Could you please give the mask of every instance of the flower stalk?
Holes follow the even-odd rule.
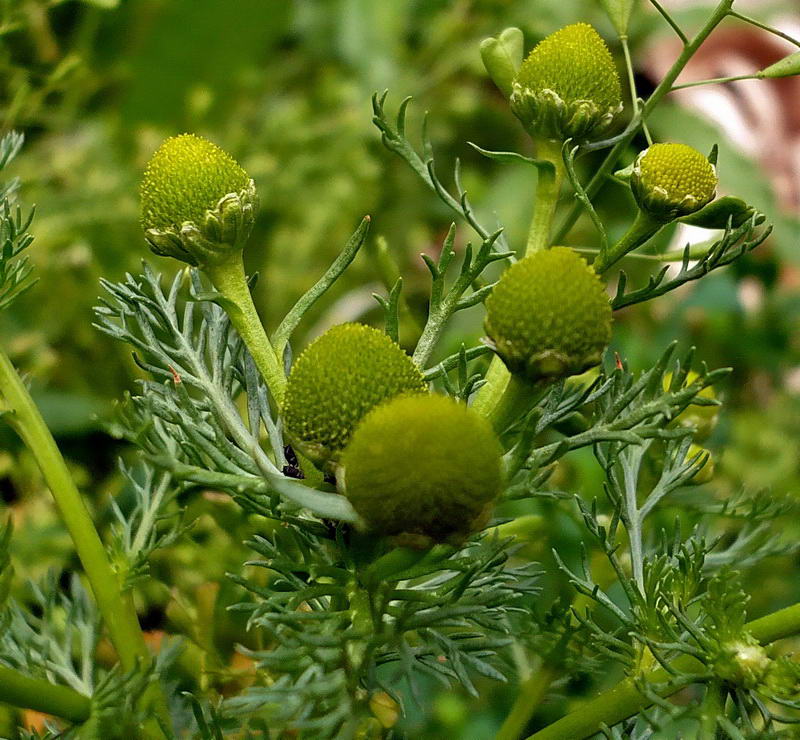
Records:
[[[0,348],[0,391],[5,401],[9,421],[34,456],[54,499],[80,559],[111,640],[126,671],[133,670],[141,661],[150,662],[151,658],[142,633],[130,591],[123,591],[120,579],[114,571],[85,503],[47,426],[23,382],[5,352]],[[169,721],[165,703],[158,687],[155,683],[150,692],[164,718],[165,723]]]
[[[17,707],[35,710],[49,714],[77,723],[84,722],[90,717],[92,699],[68,687],[57,685],[44,680],[29,677],[5,666],[0,666],[0,701]]]

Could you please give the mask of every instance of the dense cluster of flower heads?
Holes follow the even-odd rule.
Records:
[[[467,405],[429,391],[420,368],[387,334],[364,325],[346,324],[329,329],[298,356],[276,395],[287,439],[306,460],[337,480],[338,489],[350,500],[365,526],[380,533],[423,542],[463,538],[480,526],[502,486],[501,446],[491,424]],[[611,339],[612,311],[600,271],[567,246],[548,246],[518,260],[507,269],[486,301],[486,340],[512,374],[527,383],[551,382],[598,365]],[[253,224],[257,198],[253,181],[235,160],[211,142],[191,133],[167,139],[153,156],[142,182],[142,224],[153,251],[206,269],[224,298],[228,269],[243,274],[240,252]],[[612,127],[622,108],[620,79],[608,47],[592,27],[581,22],[562,29],[541,41],[523,61],[521,33],[512,28],[481,48],[487,69],[507,96],[511,108],[535,140],[554,142],[595,140]],[[714,199],[717,180],[714,166],[700,153],[684,144],[654,144],[637,157],[631,169],[630,187],[650,230],[700,209]]]

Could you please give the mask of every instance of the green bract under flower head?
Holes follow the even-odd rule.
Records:
[[[511,371],[535,381],[545,378],[556,378],[580,373],[599,362],[611,336],[611,307],[603,285],[598,276],[578,254],[566,247],[554,247],[528,256],[508,268],[486,302],[485,329],[497,353]]]
[[[306,456],[319,463],[339,456],[359,421],[376,406],[402,393],[423,393],[428,389],[420,370],[408,355],[384,333],[371,327],[357,324],[343,324],[332,328],[312,342],[296,360],[289,375],[283,410],[285,425],[291,440]]]
[[[674,143],[659,143],[653,145],[638,155],[633,167],[630,184],[639,207],[659,220],[668,221],[693,213],[707,204],[714,198],[718,181],[715,168],[702,153],[687,145]]]
[[[341,489],[370,528],[384,535],[408,535],[405,541],[413,541],[414,536],[437,541],[464,539],[479,524],[501,487],[501,447],[489,423],[482,417],[449,397],[433,395],[417,395],[398,398],[373,410],[357,428],[342,457],[338,478]]]
[[[612,57],[605,43],[592,26],[585,23],[577,23],[563,28],[544,39],[534,48],[522,64],[514,81],[510,102],[513,111],[525,126],[544,137],[562,141],[568,138],[584,140],[593,138],[605,131],[622,108],[621,89],[619,77]]]
[[[156,253],[174,257],[191,264],[203,265],[217,261],[232,249],[241,249],[252,227],[257,199],[253,182],[243,168],[229,155],[210,141],[193,134],[185,134],[166,139],[152,157],[145,171],[141,185],[141,221],[151,247]]]

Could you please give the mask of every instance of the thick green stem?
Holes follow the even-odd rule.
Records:
[[[236,253],[230,260],[222,263],[204,267],[204,270],[216,288],[226,300],[225,308],[233,325],[243,340],[266,384],[275,402],[279,407],[282,402],[286,385],[286,379],[282,363],[276,355],[256,310],[245,274],[241,253]]]
[[[656,220],[648,214],[639,210],[632,225],[619,241],[608,249],[601,251],[593,263],[593,268],[598,274],[602,274],[628,253],[643,244],[654,235],[663,227],[664,223]]]
[[[560,142],[541,140],[538,144],[537,155],[540,159],[549,161],[553,167],[539,167],[536,197],[526,248],[519,253],[520,259],[527,251],[532,253],[550,246],[550,234],[564,173],[564,167]],[[493,421],[496,429],[507,412],[508,407],[518,399],[522,389],[515,383],[510,383],[511,375],[499,357],[494,356],[485,377],[485,384],[479,389],[472,404],[472,408]],[[507,390],[509,395],[504,399]]]
[[[114,645],[126,670],[132,669],[140,657],[149,658],[135,612],[129,599],[123,596],[119,580],[110,563],[87,508],[42,417],[6,354],[0,349],[0,390],[11,412],[8,419],[35,457],[55,500],[83,566]]]
[[[727,695],[725,690],[721,682],[716,681],[708,684],[705,696],[702,702],[700,710],[700,725],[699,729],[698,740],[715,740],[717,733],[718,718],[725,713],[725,703]]]
[[[517,740],[521,735],[546,695],[552,682],[556,677],[556,671],[548,665],[543,665],[535,671],[520,686],[519,693],[511,710],[502,726],[495,737],[495,740]]]
[[[581,740],[598,732],[602,724],[612,726],[633,715],[650,705],[651,701],[639,691],[633,678],[626,678],[613,688],[594,699],[585,703],[573,712],[531,736],[527,740]],[[768,644],[780,639],[800,633],[800,603],[745,624],[745,629],[762,644]],[[647,675],[647,681],[651,688],[662,696],[669,696],[692,682],[691,676],[682,683],[661,667]],[[698,660],[688,655],[682,655],[670,665],[678,673],[705,670]]]
[[[67,687],[54,684],[47,681],[28,677],[11,668],[0,666],[0,702],[14,706],[44,712],[77,723],[85,722],[89,717],[91,709],[91,699]]]
[[[715,28],[731,11],[733,0],[724,0],[719,3],[706,23],[692,40],[686,45],[676,61],[642,107],[640,120],[645,121],[664,96],[670,92],[675,81],[686,65]],[[596,194],[612,171],[620,157],[625,151],[638,132],[638,127],[634,127],[627,131],[611,150],[586,187],[585,192],[590,197]],[[583,208],[581,203],[575,202],[555,236],[555,241],[560,242],[574,225]]]
[[[564,166],[561,151],[561,141],[540,140],[538,144],[537,151],[537,157],[552,164],[552,167],[540,167],[538,171],[538,179],[536,191],[536,198],[526,248],[526,252],[532,253],[549,247],[552,224],[564,174]],[[523,251],[518,257],[525,256]]]
[[[120,581],[112,567],[88,510],[74,482],[53,438],[32,398],[6,354],[0,349],[0,389],[9,413],[8,420],[34,456],[49,487],[81,562],[112,642],[126,671],[134,669],[139,661],[149,662],[151,657],[144,641],[130,591],[124,593]],[[149,693],[163,715],[164,721],[169,721],[165,702],[158,686],[154,684]]]

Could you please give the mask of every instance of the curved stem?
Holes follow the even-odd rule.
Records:
[[[633,715],[650,705],[653,701],[641,693],[634,678],[626,678],[614,687],[582,705],[578,709],[531,736],[527,740],[581,740],[598,732],[602,724],[612,726]],[[800,603],[747,623],[744,628],[762,644],[768,644],[780,639],[800,633]],[[675,676],[660,668],[646,675],[647,681],[653,690],[662,696],[672,695],[693,681],[692,676],[687,676],[685,682],[675,681]],[[683,655],[672,662],[671,667],[676,673],[705,670],[698,660],[689,655]]]
[[[68,687],[57,685],[41,679],[34,679],[8,667],[0,666],[0,701],[18,707],[44,712],[77,723],[85,722],[90,717],[91,705],[90,698]]]
[[[6,354],[0,348],[0,390],[10,413],[8,419],[35,458],[55,501],[88,579],[98,607],[112,642],[126,671],[134,669],[139,661],[150,662],[151,658],[143,637],[130,591],[123,591],[120,580],[112,567],[85,503],[50,432],[29,393]],[[154,684],[147,692],[155,702],[164,722],[169,723],[165,700],[158,685]]]
[[[656,220],[643,211],[638,211],[636,218],[629,229],[618,242],[606,250],[602,250],[591,266],[599,275],[606,271],[629,252],[643,244],[654,235],[663,227],[664,223]]]
[[[562,157],[561,143],[556,141],[540,140],[538,144],[537,154],[540,159],[550,162],[553,167],[539,167],[535,203],[526,248],[518,253],[520,258],[524,256],[526,251],[535,252],[550,246],[550,233],[565,169]],[[511,375],[499,357],[494,356],[485,377],[485,384],[478,390],[472,405],[474,410],[492,420],[496,428],[521,390],[516,383],[510,383]],[[507,389],[511,395],[503,400]]]
[[[632,107],[634,118],[640,117],[640,102],[638,97],[634,71],[629,47],[627,34],[619,37],[622,46],[628,78],[628,82],[630,90]],[[652,137],[644,119],[641,124],[647,141],[648,145],[652,145]]]
[[[236,253],[229,261],[203,268],[216,288],[225,300],[225,307],[232,323],[244,342],[277,405],[282,403],[286,385],[286,379],[282,364],[275,352],[256,310],[245,274],[241,253]]]

